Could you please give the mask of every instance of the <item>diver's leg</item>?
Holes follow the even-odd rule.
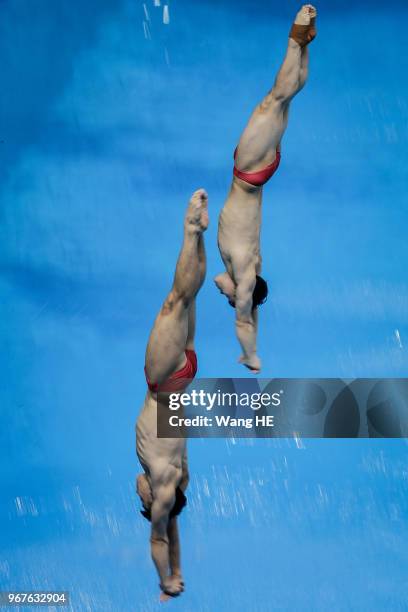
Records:
[[[240,170],[247,172],[257,171],[273,162],[287,124],[287,115],[286,111],[292,98],[297,94],[304,85],[308,74],[308,49],[292,38],[289,38],[287,52],[272,89],[256,108],[251,117],[240,139],[237,150],[236,165]],[[296,16],[295,24],[307,27],[314,28],[314,20],[316,16],[316,10],[310,5],[304,5]]]
[[[304,86],[306,82],[308,77],[309,61],[309,51],[308,46],[306,46],[302,48],[301,55],[301,63],[299,83],[300,88],[301,90]]]
[[[186,344],[185,348],[190,350],[194,350],[194,342],[196,323],[196,304],[194,299],[189,307],[188,316],[188,332]]]
[[[205,249],[204,238],[202,234],[199,235],[198,246],[199,269],[200,275],[200,287],[204,282],[206,274],[206,253]]]
[[[198,190],[191,198],[185,218],[183,245],[178,260],[172,289],[166,299],[156,320],[148,342],[145,365],[148,378],[153,382],[159,383],[185,365],[185,349],[189,332],[189,311],[204,280],[202,259],[203,245],[203,238],[202,233],[208,227],[207,195],[204,190]]]
[[[196,323],[196,302],[194,298],[189,306],[188,319],[188,332],[186,344],[186,349],[194,350],[194,342]],[[199,273],[200,277],[200,287],[203,283],[205,278],[206,272],[206,255],[205,251],[204,238],[200,234],[198,242]]]

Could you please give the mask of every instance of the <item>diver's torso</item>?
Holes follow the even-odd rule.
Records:
[[[260,268],[260,235],[262,204],[262,189],[249,190],[241,186],[242,181],[234,179],[231,190],[219,217],[218,232],[218,242],[221,254],[227,269],[233,279],[234,261],[240,261],[243,266],[247,263],[254,263],[256,268]]]
[[[144,403],[136,423],[136,448],[139,459],[147,474],[148,474],[154,464],[164,461],[168,464],[172,464],[177,468],[181,468],[183,455],[185,451],[186,441],[184,438],[157,438],[157,412],[160,408],[155,395],[148,391],[146,395]]]

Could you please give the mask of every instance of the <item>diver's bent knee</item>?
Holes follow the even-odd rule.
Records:
[[[167,297],[162,307],[161,312],[164,315],[168,315],[173,312],[178,308],[183,307],[181,308],[187,309],[193,302],[196,296],[194,293],[186,292],[173,289]]]
[[[281,115],[284,110],[286,106],[290,101],[290,97],[285,89],[281,87],[274,87],[268,96],[257,106],[256,111],[259,115],[270,114],[276,114],[277,117]]]
[[[285,87],[279,86],[273,89],[269,97],[268,104],[261,103],[259,107],[259,112],[262,114],[266,112],[273,112],[277,117],[281,117],[289,105],[296,92],[290,91]]]

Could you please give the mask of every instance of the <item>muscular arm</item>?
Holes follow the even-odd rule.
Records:
[[[176,576],[180,576],[181,574],[180,565],[181,567],[180,558],[180,546],[178,529],[177,518],[178,517],[174,517],[169,520],[167,531],[169,542],[169,563],[170,571],[171,575]]]
[[[166,589],[169,575],[169,540],[168,533],[169,513],[175,502],[175,485],[172,483],[155,488],[154,499],[151,511],[152,522],[151,533],[151,555],[160,578],[160,584],[163,589]]]
[[[167,529],[167,533],[169,541],[169,558],[170,574],[173,576],[181,576],[180,546],[177,516],[170,518]],[[187,449],[185,448],[182,461],[182,471],[181,480],[178,485],[182,492],[185,492],[189,482],[189,475],[187,455]]]
[[[237,286],[235,307],[236,311],[236,331],[238,339],[242,348],[243,354],[241,361],[251,369],[258,372],[260,368],[260,361],[256,354],[257,330],[257,316],[252,310],[252,297],[256,279],[255,272],[247,272],[240,280]]]

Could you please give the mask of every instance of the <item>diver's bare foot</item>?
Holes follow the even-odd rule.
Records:
[[[181,594],[184,590],[184,582],[181,575],[173,575],[166,578],[163,584],[160,585],[163,592],[160,597],[160,601],[167,601],[171,597],[176,597]]]
[[[302,47],[306,46],[308,44],[315,38],[316,34],[315,20],[317,15],[317,11],[313,5],[309,4],[302,6],[301,10],[297,14],[289,36],[294,40]]]
[[[242,364],[255,374],[259,373],[261,369],[261,361],[257,355],[252,356],[250,357],[246,357],[242,354],[240,358],[239,358],[238,362]]]
[[[204,189],[198,189],[193,195],[189,203],[185,219],[185,226],[187,232],[200,233],[206,230],[209,224],[208,207],[208,195]]]
[[[311,4],[307,4],[302,6],[300,10],[297,14],[294,23],[301,25],[310,25],[312,19],[315,19],[317,15],[317,11],[315,7]]]

